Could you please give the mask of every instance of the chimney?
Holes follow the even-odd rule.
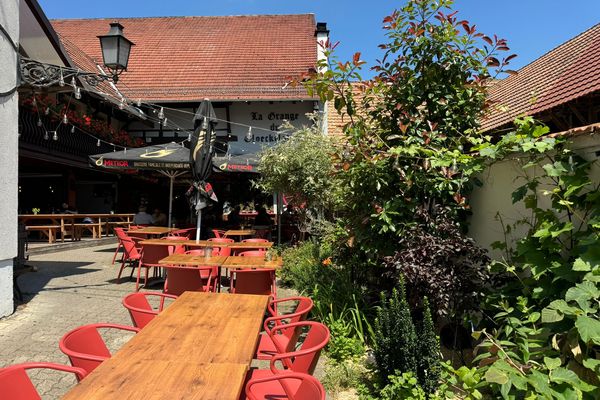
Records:
[[[315,31],[315,35],[317,43],[317,61],[326,60],[325,51],[325,44],[329,38],[329,31],[327,28],[327,23],[323,22],[317,22]],[[319,68],[319,72],[323,72],[323,68]]]

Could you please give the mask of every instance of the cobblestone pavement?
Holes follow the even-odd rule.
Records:
[[[128,313],[121,303],[121,298],[135,290],[135,280],[128,280],[129,268],[124,272],[125,278],[117,285],[116,280],[119,264],[111,265],[115,245],[102,246],[60,251],[55,253],[31,256],[28,264],[37,268],[37,272],[26,273],[19,278],[19,284],[24,295],[25,303],[19,306],[14,314],[0,320],[0,366],[31,361],[42,361],[69,364],[68,358],[59,351],[58,344],[60,338],[68,331],[84,324],[103,322],[132,325]],[[33,370],[30,374],[44,400],[58,399],[77,382],[72,374],[42,370]],[[132,336],[129,332],[109,330],[102,333],[111,352],[115,351]],[[290,294],[285,290],[278,290],[279,298]]]

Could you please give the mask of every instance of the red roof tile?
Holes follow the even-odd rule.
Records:
[[[519,115],[534,115],[589,94],[600,91],[600,23],[593,27],[542,56],[538,59],[519,70],[517,75],[513,75],[491,86],[489,92],[489,99],[496,103],[489,114],[482,122],[482,128],[485,132],[512,122]]]
[[[118,87],[127,97],[149,101],[197,101],[207,97],[212,100],[303,99],[310,98],[303,89],[291,87],[283,88],[289,77],[296,77],[316,65],[317,52],[316,41],[314,34],[316,25],[313,14],[297,15],[269,15],[247,16],[127,18],[117,20],[124,26],[124,35],[136,44],[132,50],[127,71],[120,78]],[[74,20],[52,20],[52,25],[62,38],[75,46],[64,46],[75,63],[82,57],[74,53],[78,47],[100,64],[102,59],[98,35],[106,34],[113,19],[78,19]]]

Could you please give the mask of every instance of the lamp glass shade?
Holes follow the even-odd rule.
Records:
[[[101,46],[104,63],[105,66],[117,74],[127,69],[128,62],[131,46],[135,45],[123,35],[123,26],[116,22],[110,23],[110,29],[107,35],[98,36]]]

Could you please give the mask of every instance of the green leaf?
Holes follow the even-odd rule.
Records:
[[[587,392],[594,390],[595,386],[590,385],[580,379],[575,372],[562,367],[561,367],[554,370],[550,371],[549,377],[551,382],[554,382],[560,384],[565,383],[581,390]]]
[[[544,363],[549,370],[553,370],[559,367],[560,367],[561,363],[562,363],[560,358],[556,358],[544,357]]]
[[[525,196],[528,190],[527,185],[523,185],[515,190],[512,194],[512,203],[514,204],[522,200]]]
[[[508,382],[508,375],[493,365],[486,371],[484,377],[488,382],[492,383],[496,383],[502,385]]]
[[[588,302],[593,299],[597,299],[600,295],[600,291],[593,282],[584,282],[580,284],[578,284],[574,287],[572,287],[566,292],[565,299],[567,302],[572,301],[576,301],[581,308],[588,311],[589,306]]]
[[[577,258],[573,264],[573,270],[576,271],[591,271],[591,264],[588,262],[584,261],[580,258]]]
[[[592,342],[597,345],[600,345],[600,321],[586,316],[578,316],[575,325],[581,338],[586,344]]]
[[[584,367],[585,367],[594,371],[597,373],[600,373],[600,360],[588,358],[586,359],[584,359],[583,362]]]

